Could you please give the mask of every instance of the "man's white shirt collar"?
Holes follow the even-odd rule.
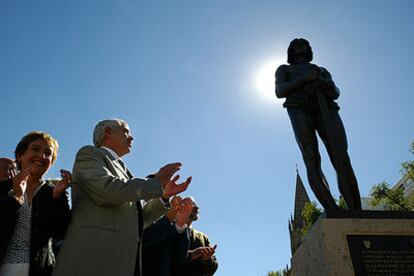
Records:
[[[101,148],[102,148],[108,151],[112,156],[115,160],[121,159],[117,154],[116,152],[111,149],[107,147],[102,146]]]

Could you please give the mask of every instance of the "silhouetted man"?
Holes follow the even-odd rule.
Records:
[[[313,55],[309,42],[302,38],[292,40],[288,49],[288,65],[281,65],[276,72],[276,97],[281,98],[286,98],[284,105],[288,112],[297,142],[301,150],[306,167],[309,184],[319,201],[325,209],[338,209],[321,169],[321,160],[318,148],[317,133],[325,145],[331,161],[336,171],[339,189],[350,210],[361,210],[361,202],[357,183],[347,151],[347,142],[345,129],[338,113],[339,107],[335,101],[339,96],[339,90],[335,85],[329,72],[324,68],[311,63]]]

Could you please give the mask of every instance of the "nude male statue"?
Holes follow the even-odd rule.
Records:
[[[295,38],[290,44],[288,50],[288,65],[281,65],[276,72],[276,87],[275,91],[278,98],[286,98],[284,105],[289,115],[296,139],[301,151],[306,168],[309,183],[317,198],[325,210],[339,209],[330,191],[325,177],[321,169],[321,159],[318,148],[317,133],[325,145],[332,164],[336,171],[339,190],[350,210],[361,210],[361,201],[357,183],[347,151],[347,140],[344,126],[338,113],[339,107],[335,101],[340,95],[339,89],[335,85],[329,72],[324,68],[311,63],[313,56],[312,48],[307,40],[302,38]]]

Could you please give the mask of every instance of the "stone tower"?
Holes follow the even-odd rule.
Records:
[[[303,226],[302,211],[306,203],[311,201],[310,200],[304,186],[300,176],[297,169],[296,171],[297,175],[296,176],[295,200],[294,203],[294,213],[289,220],[288,224],[290,237],[291,247],[292,256],[301,243],[301,240],[299,231]]]

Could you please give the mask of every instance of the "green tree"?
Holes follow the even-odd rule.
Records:
[[[394,189],[396,190],[391,189],[389,184],[384,181],[384,182],[374,185],[371,190],[371,202],[372,206],[383,206],[384,210],[401,211],[413,211],[414,209],[413,202],[409,199],[405,198],[404,195],[403,190],[399,189]]]
[[[339,198],[339,200],[337,200],[338,207],[341,209],[345,209],[347,210],[348,208],[344,199],[341,195]]]
[[[304,207],[302,211],[302,215],[303,225],[299,232],[301,239],[303,239],[307,234],[311,228],[312,226],[317,220],[322,213],[322,210],[318,208],[316,202],[307,202]]]
[[[407,174],[410,178],[414,180],[414,160],[409,160],[403,163],[402,164],[402,168],[401,170],[403,174]],[[410,152],[414,155],[414,140],[411,144]]]
[[[268,272],[267,276],[283,276],[283,274],[279,271],[272,271]]]
[[[405,198],[403,189],[391,189],[389,184],[384,181],[384,182],[374,185],[370,192],[371,198],[371,202],[372,206],[382,206],[385,210],[404,211],[414,211],[414,203],[412,198]],[[414,181],[414,160],[408,160],[402,164],[401,172],[405,175],[408,175]],[[410,147],[410,151],[414,156],[414,140]]]
[[[291,271],[287,268],[285,268],[285,269],[277,271],[269,271],[267,275],[268,276],[287,276],[291,275],[290,272]]]

